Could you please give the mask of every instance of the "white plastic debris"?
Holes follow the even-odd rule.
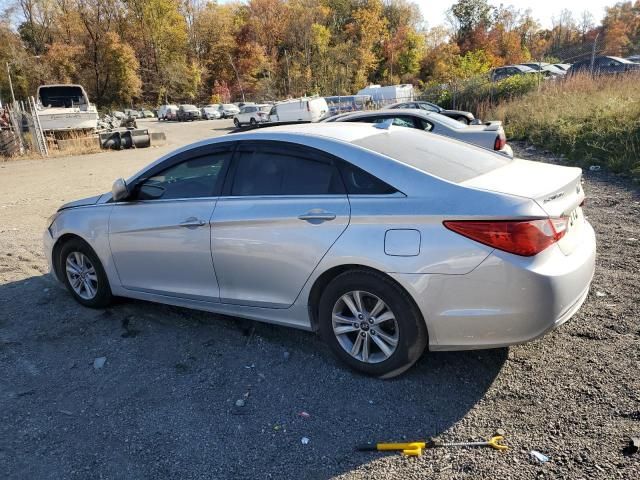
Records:
[[[601,291],[596,291],[595,295],[597,296],[595,297],[605,297],[606,295],[607,294]]]
[[[309,442],[310,441],[308,437],[302,437],[301,442],[303,445],[307,445]]]
[[[106,362],[107,358],[105,357],[99,357],[94,360],[93,367],[97,370],[103,368]]]
[[[540,452],[535,450],[531,450],[530,453],[535,459],[542,463],[545,463],[549,461],[549,457],[548,457]]]
[[[601,166],[597,165],[594,165],[590,166],[589,170],[592,171],[599,171],[601,170]]]
[[[245,401],[241,399],[239,399],[235,402],[235,406],[238,407],[244,407],[245,405]]]

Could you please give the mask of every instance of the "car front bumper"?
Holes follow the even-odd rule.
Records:
[[[569,255],[564,255],[556,244],[533,257],[522,257],[495,250],[473,271],[465,275],[426,275],[392,274],[412,295],[419,307],[427,324],[431,350],[459,350],[493,348],[523,343],[540,337],[568,320],[576,313],[587,297],[595,267],[596,241],[593,229],[585,220],[582,243]]]
[[[51,234],[49,228],[46,228],[43,234],[43,245],[45,256],[47,261],[48,267],[50,273],[53,278],[58,279],[56,272],[53,265],[53,259],[52,257],[55,241]]]

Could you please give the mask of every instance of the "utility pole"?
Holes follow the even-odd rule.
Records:
[[[233,62],[232,58],[230,54],[228,54],[229,60],[232,67],[235,73],[237,80],[239,88],[240,88],[243,102],[245,102],[245,96],[238,72]]]
[[[15,98],[12,83],[11,77],[10,70],[9,62],[6,62],[6,65],[9,83],[10,91],[13,103],[15,104],[16,101]]]
[[[594,65],[596,52],[597,42],[600,35],[600,31],[598,31],[594,40],[592,51],[590,69],[592,75],[593,73]]]

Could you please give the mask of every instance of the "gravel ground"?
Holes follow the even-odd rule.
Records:
[[[635,186],[604,172],[585,172],[586,214],[596,229],[599,243],[598,265],[591,293],[577,316],[556,331],[528,345],[486,351],[426,354],[408,373],[389,382],[363,377],[343,368],[314,334],[172,307],[125,300],[104,311],[83,309],[48,276],[40,240],[47,216],[62,202],[107,190],[113,178],[127,175],[182,141],[223,133],[224,123],[203,122],[195,126],[167,126],[171,143],[166,147],[137,151],[0,164],[0,474],[6,479],[168,478],[182,479],[305,478],[471,479],[487,478],[640,479],[640,454],[624,456],[621,449],[627,437],[640,434],[639,325],[640,197]],[[482,439],[492,435],[501,428],[511,449],[505,453],[487,449],[427,451],[421,458],[354,452],[353,446],[367,440],[398,440],[431,437],[461,441]],[[538,450],[551,459],[545,464],[531,458],[530,450]],[[553,161],[535,151],[519,150],[522,156]],[[107,357],[101,369],[96,358]]]

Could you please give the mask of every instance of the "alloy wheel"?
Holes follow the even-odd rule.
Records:
[[[378,363],[386,360],[393,355],[398,345],[399,335],[398,323],[393,312],[382,299],[372,293],[357,290],[345,293],[335,303],[332,313],[332,325],[334,334],[341,347],[354,358],[365,363]]]
[[[85,300],[91,300],[96,296],[98,289],[98,277],[94,266],[89,258],[83,252],[73,251],[67,257],[65,264],[67,278],[71,287],[78,296]]]

